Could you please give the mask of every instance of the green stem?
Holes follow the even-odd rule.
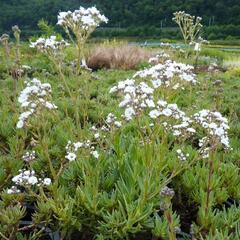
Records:
[[[9,238],[7,238],[4,234],[0,232],[0,236],[5,240],[9,240]]]
[[[46,154],[47,156],[47,160],[51,174],[52,175],[54,180],[58,179],[57,178],[57,175],[54,168],[51,160],[49,154],[48,147],[49,146],[45,145]]]
[[[51,59],[53,62],[55,66],[55,67],[57,70],[61,79],[65,86],[70,97],[72,98],[72,94],[69,87],[67,83],[64,75],[61,68],[61,64],[57,62],[55,58],[53,57],[51,57]]]
[[[169,226],[169,240],[176,240],[176,235],[174,230],[174,226],[172,214],[172,210],[171,207],[169,208],[165,211],[164,210],[164,215],[168,222]]]
[[[211,181],[213,174],[213,160],[210,160],[209,165],[209,174],[208,179],[207,192],[207,196],[205,210],[205,218],[208,214],[209,208],[209,203],[210,195],[212,190],[211,185]]]

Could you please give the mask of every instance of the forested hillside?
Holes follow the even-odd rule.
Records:
[[[131,33],[131,29],[138,27],[140,27],[143,35],[158,34],[157,29],[161,29],[174,26],[172,20],[172,13],[178,10],[184,10],[192,14],[202,16],[204,25],[207,26],[228,25],[240,25],[240,7],[239,0],[185,0],[0,0],[0,31],[6,31],[11,28],[12,25],[17,24],[26,31],[30,31],[37,30],[37,21],[42,18],[49,20],[52,24],[56,24],[56,18],[58,10],[72,10],[78,8],[80,5],[85,6],[91,6],[96,5],[110,20],[107,27],[116,28],[126,28],[130,29],[130,35],[135,33]],[[226,34],[236,36],[238,35],[239,27],[229,26]],[[221,34],[215,28],[214,34]],[[153,29],[148,33],[150,25]],[[127,31],[121,34],[127,34]]]

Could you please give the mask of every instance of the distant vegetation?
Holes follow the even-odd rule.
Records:
[[[23,31],[24,35],[28,37],[33,34],[37,34],[39,30],[37,26],[39,19],[44,18],[54,25],[57,21],[56,16],[59,11],[77,9],[80,5],[85,6],[96,5],[105,15],[109,16],[110,22],[94,34],[94,36],[105,37],[120,37],[127,36],[173,38],[180,38],[180,34],[172,20],[172,13],[179,10],[184,10],[194,15],[198,15],[203,17],[203,23],[205,27],[204,31],[209,40],[218,39],[233,39],[240,36],[240,8],[238,0],[221,0],[217,1],[211,0],[193,0],[189,1],[179,0],[163,0],[159,1],[153,0],[101,0],[70,0],[66,1],[62,0],[0,0],[1,5],[0,12],[0,33],[5,32],[10,30],[13,25],[18,24]]]

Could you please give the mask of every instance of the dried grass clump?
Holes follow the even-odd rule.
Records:
[[[136,69],[139,64],[148,60],[153,54],[150,50],[144,49],[139,47],[127,45],[122,45],[120,46],[115,46],[111,47],[101,46],[96,48],[91,52],[87,58],[87,63],[88,67],[94,70],[103,69],[103,68],[108,69],[121,69],[125,70]]]

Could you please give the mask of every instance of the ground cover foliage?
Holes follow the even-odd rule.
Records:
[[[91,71],[82,59],[84,54],[81,50],[92,46],[79,38],[70,45],[59,37],[48,36],[34,41],[29,45],[19,43],[20,31],[15,25],[13,29],[16,41],[10,44],[7,34],[2,37],[0,82],[1,86],[0,103],[0,234],[2,239],[186,239],[239,239],[239,189],[239,157],[240,115],[239,100],[240,74],[238,68],[223,67],[227,57],[219,51],[208,49],[199,52],[199,42],[195,43],[196,51],[179,49],[166,45],[159,49],[144,49],[131,51],[142,60],[129,69],[123,64],[114,64],[106,69],[106,65],[100,65],[97,71]],[[117,43],[107,42],[104,46],[114,52]],[[59,19],[62,25],[67,14],[61,13]],[[144,56],[153,56],[147,61],[138,51],[146,51]],[[91,9],[91,13],[98,14],[97,9]],[[91,32],[97,26],[91,23]],[[93,61],[94,55],[90,55]]]

